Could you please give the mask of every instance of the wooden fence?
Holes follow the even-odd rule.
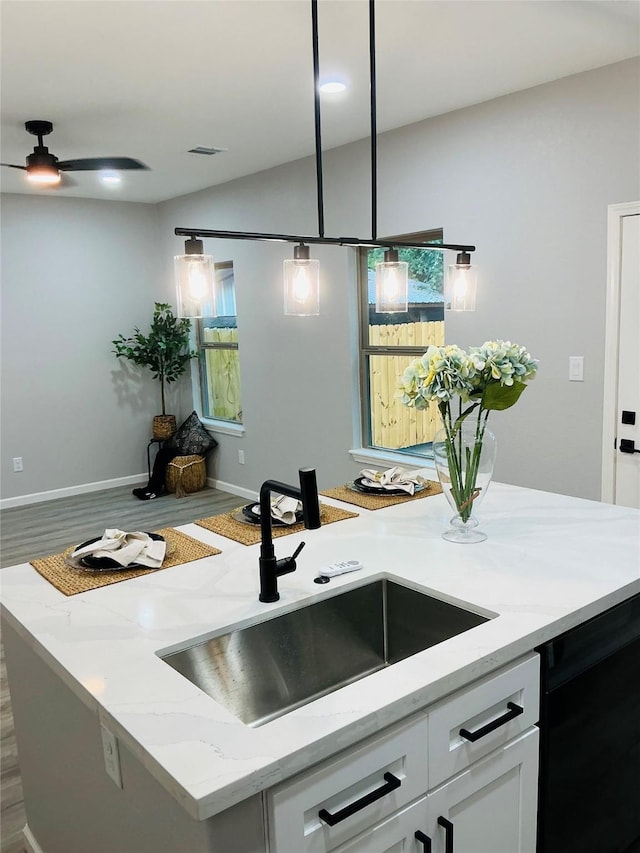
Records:
[[[240,389],[238,349],[205,349],[208,403],[209,409],[208,413],[210,417],[239,422],[242,417],[242,407]],[[203,343],[222,342],[238,343],[237,328],[204,328]]]
[[[410,447],[432,441],[439,426],[439,414],[436,403],[432,403],[428,410],[421,411],[406,407],[395,396],[400,379],[406,367],[417,356],[371,355],[370,362],[371,439],[374,446],[396,449]],[[372,346],[417,346],[426,348],[430,345],[444,345],[444,321],[432,322],[369,326],[369,341]]]

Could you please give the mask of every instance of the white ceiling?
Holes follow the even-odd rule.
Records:
[[[1,161],[23,165],[36,140],[24,131],[25,120],[42,119],[54,122],[54,131],[45,144],[61,159],[110,155],[136,157],[150,166],[150,172],[126,173],[119,189],[105,189],[91,172],[74,173],[74,188],[39,191],[81,197],[158,202],[314,153],[314,132],[310,0],[1,0]],[[378,133],[399,126],[640,54],[640,2],[633,0],[379,0],[376,4]],[[350,84],[346,95],[322,97],[322,132],[324,149],[369,136],[368,7],[366,0],[319,0],[321,78],[338,74]],[[0,169],[3,192],[34,192],[20,170]],[[211,157],[186,153],[199,145],[229,149]]]

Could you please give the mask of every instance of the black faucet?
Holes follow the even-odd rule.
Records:
[[[315,468],[303,468],[299,470],[300,489],[278,481],[268,480],[263,483],[260,490],[261,545],[259,562],[260,578],[260,588],[259,601],[269,603],[279,600],[277,577],[296,570],[296,558],[306,543],[301,542],[291,557],[276,560],[272,537],[271,504],[271,491],[298,499],[302,502],[304,524],[306,529],[318,529],[321,525]]]

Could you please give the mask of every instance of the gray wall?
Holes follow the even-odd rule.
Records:
[[[379,141],[379,235],[443,227],[447,241],[476,243],[480,273],[478,309],[474,314],[447,315],[447,341],[467,347],[495,337],[523,343],[541,362],[539,375],[514,409],[491,415],[490,424],[500,440],[496,478],[512,483],[596,499],[600,494],[607,205],[640,198],[640,62],[631,60],[494,100],[382,135]],[[154,299],[171,299],[172,257],[183,245],[172,233],[175,226],[316,234],[314,161],[307,159],[154,207],[12,196],[6,200],[3,221],[3,346],[2,497],[7,497],[139,473],[151,415],[157,412],[157,390],[148,383],[120,383],[109,343],[117,332],[147,324]],[[218,260],[233,259],[236,276],[245,430],[243,437],[222,435],[211,472],[220,480],[254,490],[265,476],[291,480],[300,465],[316,465],[321,488],[340,482],[360,468],[348,457],[357,405],[357,365],[354,359],[355,309],[353,258],[347,249],[324,247],[314,250],[322,264],[321,316],[306,318],[282,316],[281,263],[292,251],[287,245],[207,240],[206,247]],[[364,236],[370,233],[367,141],[325,153],[326,234]],[[568,356],[585,356],[585,382],[568,383]],[[189,414],[188,384],[182,384],[178,415]],[[25,457],[24,474],[7,473],[12,456]],[[237,464],[239,448],[245,451],[246,465]]]
[[[1,481],[3,498],[45,492],[137,474],[146,468],[145,448],[152,415],[159,411],[159,392],[148,376],[126,382],[126,365],[111,354],[111,341],[120,332],[128,334],[136,324],[147,327],[154,299],[171,299],[173,294],[159,285],[160,248],[157,208],[147,205],[7,194],[2,196],[2,340]],[[22,455],[25,471],[13,474],[11,459]]]

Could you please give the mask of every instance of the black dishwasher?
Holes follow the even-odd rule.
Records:
[[[541,656],[540,763],[537,853],[635,853],[640,850],[640,598],[639,594],[547,643],[537,650]]]

